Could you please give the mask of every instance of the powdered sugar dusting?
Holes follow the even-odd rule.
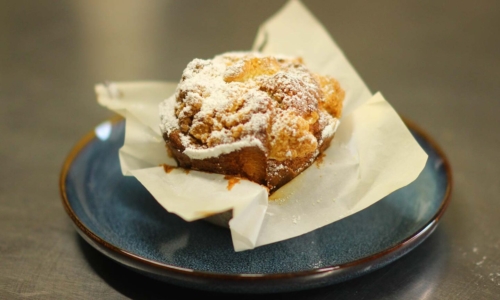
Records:
[[[253,139],[249,137],[245,137],[244,139],[228,144],[222,144],[206,149],[198,149],[188,148],[183,152],[188,156],[193,159],[204,159],[213,157],[217,157],[221,155],[229,153],[240,149],[244,147],[255,146],[260,148],[264,148],[262,144],[259,139]]]
[[[333,118],[332,122],[325,126],[323,131],[322,132],[322,139],[324,140],[333,136],[337,129],[340,123],[340,122],[337,118]]]
[[[317,80],[318,76],[308,71],[301,58],[282,55],[276,56],[267,56],[261,53],[249,52],[229,52],[208,60],[195,59],[187,65],[174,96],[164,101],[160,106],[161,120],[161,130],[169,136],[173,132],[179,133],[185,154],[194,159],[200,159],[217,156],[251,146],[258,146],[271,158],[279,161],[309,155],[317,150],[323,139],[332,135],[338,124],[338,119],[330,115],[321,107],[325,101],[323,84]]]
[[[160,128],[162,132],[169,132],[173,130],[179,129],[178,121],[175,115],[175,107],[176,101],[175,94],[169,98],[161,102],[159,107],[160,117]]]

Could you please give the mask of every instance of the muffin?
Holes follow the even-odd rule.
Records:
[[[345,92],[334,78],[313,73],[306,66],[301,58],[282,55],[267,55],[256,52],[228,52],[207,60],[194,58],[186,67],[174,95],[160,103],[161,130],[169,153],[177,162],[179,167],[234,176],[247,179],[267,187],[270,194],[291,180],[312,164],[329,145],[339,124]]]

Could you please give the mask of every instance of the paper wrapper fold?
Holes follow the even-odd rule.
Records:
[[[135,176],[167,211],[178,215],[187,221],[202,219],[215,214],[231,211],[233,215],[229,225],[235,251],[241,251],[299,236],[358,212],[375,203],[387,195],[415,180],[425,166],[427,156],[415,140],[397,113],[380,93],[372,95],[364,83],[325,29],[299,1],[291,0],[279,12],[260,27],[252,49],[272,54],[300,55],[311,70],[322,75],[331,75],[339,81],[346,94],[342,119],[331,145],[326,151],[321,163],[315,163],[290,182],[279,189],[268,200],[267,189],[257,184],[244,179],[231,186],[223,175],[184,170],[177,168],[167,173],[161,165],[176,166],[176,162],[168,156],[159,127],[159,103],[173,94],[177,83],[161,82],[132,82],[101,84],[95,87],[100,104],[124,116],[126,120],[125,142],[119,153],[122,174]]]

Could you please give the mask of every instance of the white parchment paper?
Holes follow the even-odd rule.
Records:
[[[228,180],[223,175],[177,169],[167,173],[161,165],[177,166],[175,161],[168,156],[159,128],[159,103],[173,94],[177,83],[161,82],[129,82],[102,84],[96,86],[97,97],[100,104],[126,117],[125,142],[119,153],[122,174],[135,176],[167,211],[178,215],[187,221],[198,220],[214,214],[230,211],[234,214],[229,225],[235,251],[241,251],[299,236],[353,214],[375,203],[392,192],[414,181],[425,166],[427,156],[415,140],[396,112],[380,93],[372,94],[328,33],[308,10],[297,0],[291,0],[283,8],[260,27],[252,49],[271,54],[301,55],[313,72],[336,77],[346,92],[343,115],[336,134],[321,163],[315,163],[290,182],[275,192],[269,199],[265,187],[243,179],[230,188]]]

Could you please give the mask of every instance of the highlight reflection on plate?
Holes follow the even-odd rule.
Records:
[[[114,260],[147,276],[170,283],[198,289],[223,292],[266,293],[302,290],[329,285],[362,275],[385,266],[413,249],[432,233],[449,202],[451,187],[451,172],[449,164],[439,147],[414,125],[406,122],[412,133],[429,156],[426,166],[416,181],[386,197],[370,207],[349,217],[299,237],[241,252],[234,252],[229,231],[203,221],[187,222],[164,210],[135,178],[123,176],[119,167],[118,150],[124,142],[124,119],[103,122],[80,141],[71,152],[63,167],[60,179],[60,185],[63,204],[81,236],[92,246]]]

